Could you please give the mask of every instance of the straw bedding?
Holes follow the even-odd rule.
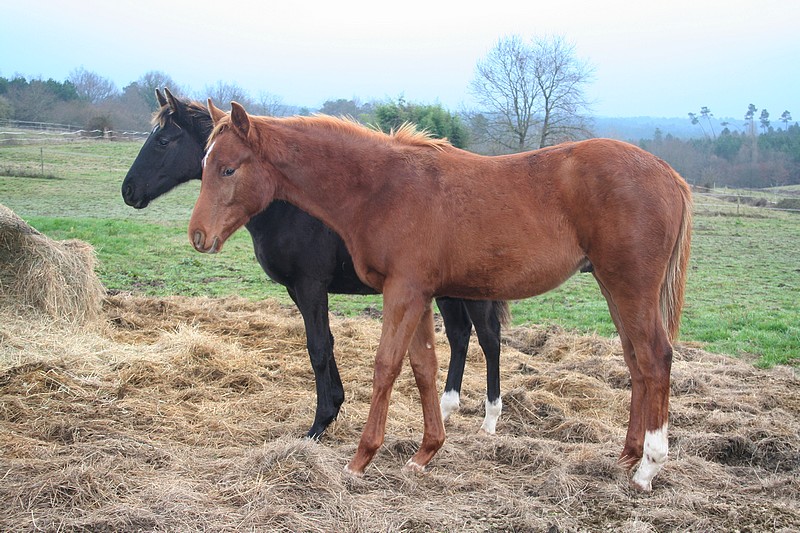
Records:
[[[506,331],[501,363],[504,411],[495,437],[478,434],[486,385],[481,350],[471,347],[460,412],[448,423],[448,441],[421,477],[401,469],[421,439],[421,414],[412,375],[406,364],[392,396],[386,442],[363,479],[354,479],[342,471],[355,450],[369,405],[372,363],[380,332],[379,320],[332,317],[337,359],[347,393],[341,414],[320,443],[302,439],[314,413],[314,389],[301,318],[296,311],[271,302],[251,302],[241,299],[146,298],[123,294],[107,297],[101,319],[84,328],[56,327],[46,314],[20,319],[5,306],[0,311],[0,465],[0,530],[17,531],[477,531],[508,530],[529,531],[796,530],[800,525],[800,387],[795,372],[784,367],[767,371],[687,345],[678,345],[673,369],[669,461],[648,495],[630,489],[627,474],[615,464],[626,431],[629,382],[617,341],[594,336],[577,336],[556,328],[517,328]],[[446,341],[441,330],[437,335],[442,372],[446,371]]]
[[[80,240],[54,241],[31,227],[8,208],[0,204],[0,301],[4,306],[15,308],[20,314],[32,310],[42,312],[54,319],[80,325],[99,316],[104,290],[94,270],[95,260],[94,251],[90,245]]]

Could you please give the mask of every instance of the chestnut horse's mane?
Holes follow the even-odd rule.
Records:
[[[290,127],[307,128],[322,128],[331,130],[341,134],[365,138],[370,138],[389,143],[397,143],[409,146],[426,147],[440,150],[453,145],[446,139],[436,138],[426,130],[420,130],[414,123],[406,122],[396,129],[392,129],[388,134],[378,129],[365,126],[352,118],[343,118],[320,114],[309,116],[297,116],[285,118],[263,117],[250,115],[250,120],[256,122],[271,122],[283,124]],[[216,125],[208,139],[208,147],[217,135],[227,124],[228,120],[224,119]]]

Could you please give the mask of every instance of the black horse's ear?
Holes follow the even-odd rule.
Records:
[[[160,92],[158,88],[156,88],[155,91],[155,95],[158,103],[160,107],[162,107],[167,104],[167,101],[163,94]],[[167,90],[165,87],[165,91]]]
[[[226,113],[218,108],[214,105],[211,98],[207,98],[207,107],[213,123],[215,126],[222,119],[226,116]]]
[[[243,138],[247,139],[250,131],[250,121],[245,109],[238,103],[232,100],[231,105],[231,123],[234,129],[236,129]]]
[[[169,90],[164,86],[164,95],[166,95],[169,106],[173,113],[177,113],[180,112],[180,106],[177,98],[175,98]]]

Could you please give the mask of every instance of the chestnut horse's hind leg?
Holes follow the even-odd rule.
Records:
[[[636,487],[645,491],[651,490],[652,479],[660,472],[666,462],[668,454],[668,416],[672,354],[672,348],[658,316],[655,324],[651,325],[654,335],[633,342],[637,365],[642,375],[646,388],[644,409],[645,433],[641,460],[632,480]]]
[[[426,310],[430,311],[430,299],[392,284],[388,280],[383,289],[384,303],[382,332],[375,360],[372,395],[368,417],[355,455],[346,468],[350,473],[361,476],[383,442],[390,397],[393,385],[402,367],[403,359],[408,349],[412,336],[418,328],[421,319]]]
[[[408,462],[406,466],[413,470],[423,470],[428,463],[443,444],[445,439],[445,434],[440,410],[437,404],[437,393],[436,380],[438,369],[435,351],[434,327],[432,307],[428,305],[413,336],[409,349],[410,362],[419,392],[422,406],[424,425],[424,432],[422,442],[418,451]]]
[[[620,332],[627,364],[631,370],[632,383],[631,416],[623,457],[630,457],[630,465],[634,462],[638,454],[642,459],[632,479],[634,486],[645,491],[651,490],[653,479],[664,466],[668,453],[668,441],[667,436],[672,348],[661,320],[658,291],[661,287],[657,284],[648,284],[645,274],[635,280],[619,281],[615,288],[596,270],[595,274],[609,300],[609,307],[617,309],[612,314]]]
[[[643,409],[646,390],[642,375],[636,362],[633,346],[626,334],[619,317],[619,312],[610,294],[599,279],[597,280],[603,294],[607,301],[610,313],[619,335],[623,352],[624,359],[628,367],[631,378],[631,398],[629,410],[629,422],[624,447],[619,458],[619,463],[630,469],[641,459],[642,455],[645,432],[643,414]]]

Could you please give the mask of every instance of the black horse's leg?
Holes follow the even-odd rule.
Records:
[[[333,351],[334,339],[329,325],[327,287],[319,281],[311,280],[297,284],[288,292],[299,308],[304,321],[307,340],[307,347],[315,377],[317,402],[314,422],[307,434],[308,438],[319,439],[327,427],[337,416],[344,399],[344,390],[335,360]]]
[[[487,397],[485,407],[485,417],[481,429],[488,434],[494,434],[497,422],[502,410],[502,400],[500,394],[500,373],[499,368],[501,321],[496,307],[499,303],[484,300],[480,301],[464,300],[465,307],[474,325],[479,342],[485,355],[487,374]]]
[[[443,421],[447,420],[450,415],[459,408],[461,387],[472,326],[472,323],[462,300],[453,298],[439,297],[436,301],[442,316],[451,352],[445,390],[441,398],[440,405]]]

